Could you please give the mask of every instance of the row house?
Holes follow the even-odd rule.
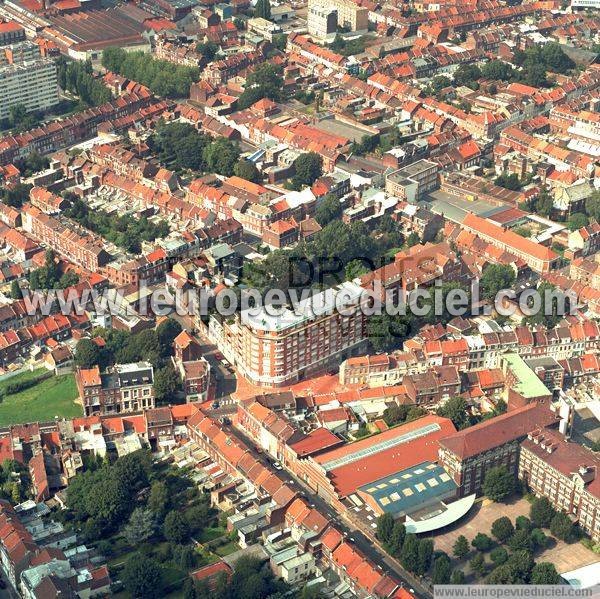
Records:
[[[594,257],[587,258],[581,257],[582,258],[577,258],[572,261],[569,268],[569,276],[572,280],[577,281],[594,289],[600,289],[600,263],[595,260]]]
[[[29,191],[30,203],[44,212],[48,214],[55,214],[61,212],[69,206],[70,202],[61,197],[54,194],[45,188],[41,187],[34,187]]]
[[[201,75],[202,79],[207,81],[212,85],[221,85],[241,74],[253,66],[262,63],[265,59],[264,53],[260,50],[252,52],[233,54],[221,60],[217,60],[212,62],[205,67]]]
[[[371,289],[376,283],[380,283],[390,298],[396,299],[400,292],[408,292],[433,285],[436,280],[451,281],[461,281],[466,280],[467,270],[463,261],[451,248],[447,242],[442,242],[437,244],[429,243],[422,245],[416,245],[395,255],[393,262],[361,277],[360,286]]]
[[[575,258],[589,256],[597,253],[600,249],[600,224],[591,221],[589,224],[575,231],[569,232],[568,243],[568,248]]]
[[[137,412],[155,407],[154,390],[154,371],[151,364],[144,362],[117,365],[102,374],[98,366],[90,369],[79,369],[76,374],[76,381],[80,397],[83,404],[86,416]]]
[[[531,269],[539,273],[547,273],[556,267],[560,257],[550,248],[543,246],[521,236],[506,228],[497,225],[488,220],[469,212],[465,217],[462,224],[463,228],[490,243],[524,260]]]
[[[65,222],[44,213],[34,206],[24,208],[23,215],[23,228],[40,242],[56,251],[66,259],[82,267],[91,272],[96,272],[110,260],[110,256],[103,247],[101,239],[90,233],[70,223]]]
[[[419,405],[432,406],[437,405],[461,393],[461,381],[457,366],[433,366],[430,370],[424,373],[412,374],[406,375],[402,381],[406,389],[406,394],[410,402]]]
[[[17,159],[25,157],[34,151],[45,154],[79,143],[96,135],[100,124],[107,120],[118,118],[128,115],[132,115],[141,109],[157,102],[149,92],[143,90],[136,93],[126,94],[98,107],[93,107],[74,115],[66,117],[58,121],[53,121],[42,126],[17,135],[6,135],[0,139],[0,165],[6,165],[13,162]]]

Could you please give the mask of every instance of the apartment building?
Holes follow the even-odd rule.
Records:
[[[237,366],[241,373],[254,384],[265,386],[281,386],[295,382],[308,375],[338,364],[349,356],[364,352],[367,345],[367,319],[359,303],[363,300],[363,290],[354,283],[347,282],[336,288],[332,288],[298,302],[294,309],[284,308],[273,315],[273,308],[249,309],[227,320],[220,321],[212,317],[209,324],[209,336],[219,347],[228,360]]]
[[[102,374],[98,366],[88,369],[79,369],[76,374],[76,381],[80,397],[84,406],[85,416],[126,413],[155,408],[154,390],[153,386],[154,374],[152,365],[148,361],[128,364],[118,364]]]
[[[324,40],[335,34],[337,30],[338,16],[337,10],[330,5],[323,3],[310,2],[308,7],[307,20],[308,33],[312,36],[321,40]]]
[[[519,464],[519,477],[536,495],[548,498],[555,509],[566,512],[577,519],[579,526],[596,541],[600,540],[600,458],[588,449],[578,444],[568,442],[562,434],[557,431],[548,429],[539,429],[530,432],[522,443]]]
[[[30,42],[20,42],[0,48],[0,119],[5,119],[9,117],[11,107],[19,105],[24,106],[27,112],[47,110],[59,102],[59,93],[57,79],[57,69],[55,64],[52,60],[40,57],[39,46]]]
[[[96,272],[103,266],[108,263],[111,257],[104,249],[100,238],[74,224],[46,214],[34,206],[28,206],[23,211],[23,229],[49,248],[53,249],[64,258],[92,272]]]
[[[356,3],[349,0],[332,0],[326,3],[326,6],[337,12],[337,25],[351,31],[367,31],[368,27],[368,9],[360,6]],[[309,15],[313,6],[318,6],[322,7],[325,3],[321,0],[310,0],[308,5]]]
[[[0,23],[0,45],[11,44],[17,42],[23,41],[26,39],[25,30],[21,25],[14,21],[9,21]]]
[[[439,188],[439,164],[426,160],[418,160],[418,161],[404,167],[387,175],[385,185],[386,192],[393,196],[409,202],[414,203],[422,199],[425,194]]]

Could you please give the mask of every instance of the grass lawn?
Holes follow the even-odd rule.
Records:
[[[231,541],[214,549],[214,553],[222,557],[226,556],[240,549],[240,548],[236,541]]]
[[[224,527],[209,527],[202,530],[202,532],[197,540],[201,543],[207,543],[224,535],[228,532]]]
[[[402,251],[402,248],[398,247],[393,247],[395,248],[391,248],[385,252],[384,256],[390,258],[394,258],[395,256],[398,252]]]
[[[0,405],[0,426],[36,421],[47,422],[54,420],[55,416],[67,418],[82,416],[83,412],[81,405],[74,402],[78,395],[73,373],[45,379],[35,386],[4,398]],[[35,379],[47,371],[43,369],[39,369],[32,372],[25,372],[0,382],[0,393],[10,384]]]

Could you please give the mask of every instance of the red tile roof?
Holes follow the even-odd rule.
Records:
[[[483,452],[497,447],[524,436],[529,432],[540,427],[546,427],[556,421],[556,415],[545,405],[532,403],[460,431],[441,440],[439,444],[462,459],[475,456]]]

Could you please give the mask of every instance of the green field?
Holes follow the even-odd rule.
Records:
[[[0,426],[29,422],[48,422],[54,420],[55,416],[67,418],[82,416],[83,412],[81,405],[75,402],[78,396],[78,392],[73,374],[66,374],[45,379],[35,386],[9,396],[5,396],[0,404]],[[29,372],[25,372],[0,382],[0,394],[5,391],[6,387],[10,384],[34,379],[47,372],[44,368]]]

